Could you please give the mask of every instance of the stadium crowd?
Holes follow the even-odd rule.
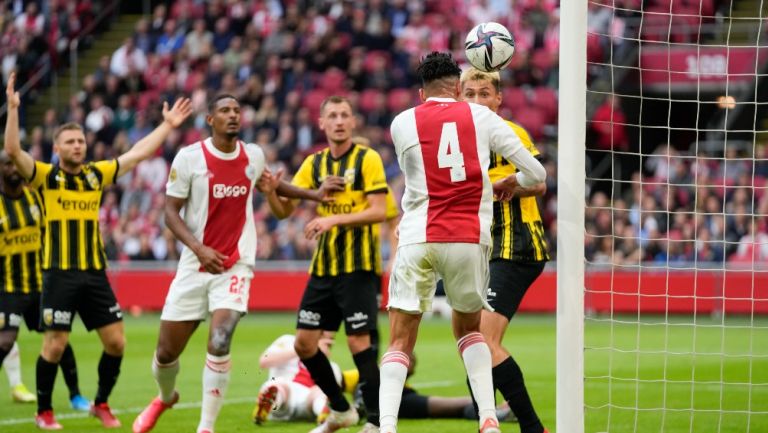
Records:
[[[475,1],[442,1],[408,2],[401,0],[290,2],[262,1],[203,1],[182,0],[156,6],[151,16],[136,23],[134,34],[110,56],[101,58],[98,69],[84,77],[80,92],[71,96],[66,110],[48,110],[41,125],[25,125],[30,153],[46,162],[56,158],[52,153],[51,131],[60,122],[73,121],[85,125],[92,159],[108,158],[123,152],[140,137],[144,136],[159,119],[159,101],[173,99],[181,93],[192,97],[195,116],[190,126],[171,136],[159,153],[120,181],[118,187],[106,194],[101,212],[102,231],[110,259],[176,259],[180,249],[162,222],[164,188],[170,162],[181,146],[207,137],[206,103],[215,93],[231,93],[244,103],[241,139],[262,145],[273,171],[295,172],[305,155],[313,151],[323,138],[316,126],[320,101],[330,94],[343,94],[351,98],[358,111],[359,134],[381,153],[390,185],[397,193],[403,186],[389,136],[389,124],[394,114],[412,105],[417,97],[415,69],[422,53],[437,50],[452,50],[457,59],[463,59],[463,42],[467,31],[478,21],[499,21],[516,34],[515,63],[505,72],[506,102],[502,115],[526,126],[546,154],[546,125],[556,124],[556,111],[557,1]],[[280,222],[272,217],[261,198],[255,202],[260,259],[309,259],[314,245],[303,237],[303,225],[314,214],[310,207],[301,207],[292,218]]]
[[[37,159],[52,161],[52,131],[60,122],[73,121],[85,125],[92,159],[108,158],[123,152],[160,120],[159,103],[182,94],[191,96],[195,112],[189,126],[172,134],[156,157],[144,162],[105,195],[101,216],[103,236],[110,260],[173,260],[179,257],[179,246],[163,223],[162,208],[169,163],[180,147],[207,137],[206,102],[216,93],[232,93],[244,103],[241,139],[262,145],[272,171],[284,170],[289,178],[307,154],[315,150],[324,137],[317,128],[319,103],[330,94],[345,94],[355,103],[359,118],[359,131],[382,156],[389,182],[397,196],[404,187],[387,129],[393,115],[417,102],[415,69],[421,54],[434,50],[449,50],[462,61],[464,36],[475,22],[497,21],[508,27],[516,38],[514,62],[502,72],[504,98],[500,114],[525,126],[537,144],[548,172],[548,191],[540,207],[551,251],[555,253],[556,168],[553,143],[557,114],[559,6],[557,0],[463,0],[411,2],[403,0],[336,0],[283,2],[269,1],[180,0],[157,5],[150,16],[137,22],[134,33],[110,56],[103,56],[97,69],[84,78],[80,92],[71,96],[66,110],[48,110],[41,125],[25,125],[27,146]],[[759,188],[753,202],[750,189],[728,187],[753,183],[765,183],[764,166],[711,160],[694,164],[690,159],[675,160],[671,166],[662,153],[646,161],[642,187],[634,183],[627,197],[615,197],[612,206],[607,196],[596,192],[589,200],[586,256],[593,262],[631,263],[640,260],[671,261],[742,259],[752,253],[751,245],[768,236],[764,221],[750,228],[750,213],[768,214],[768,200]],[[2,71],[5,78],[15,64],[20,80],[33,69],[25,59],[46,50],[55,51],[93,16],[91,3],[60,0],[33,6],[35,2],[6,1],[2,30]],[[257,196],[255,205],[259,259],[310,259],[314,244],[303,237],[303,225],[313,217],[311,206],[301,206],[291,218],[279,221],[271,216],[264,200]],[[624,30],[624,14],[605,17],[606,8],[590,8],[589,24],[594,33],[620,36]],[[591,39],[590,61],[609,55],[622,41],[621,37]],[[735,167],[746,167],[720,188],[697,187],[736,171]],[[762,244],[754,253],[762,260],[768,260],[768,248]],[[707,213],[694,218],[693,209]]]

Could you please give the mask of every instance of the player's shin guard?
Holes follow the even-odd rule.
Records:
[[[536,413],[525,386],[523,375],[519,366],[511,356],[493,368],[493,375],[494,385],[501,393],[509,405],[512,411],[518,419],[520,427],[522,433],[542,433],[544,429]]]
[[[21,376],[21,371],[20,358],[18,345],[15,341],[10,350],[7,352],[0,347],[0,362],[8,377],[10,387],[13,388],[22,383]]]
[[[58,367],[58,363],[51,363],[39,356],[37,360],[36,371],[36,381],[38,408],[38,414],[48,410],[52,410],[52,394]]]
[[[311,357],[301,360],[309,372],[312,378],[315,382],[328,397],[330,406],[334,411],[341,412],[347,411],[350,407],[349,402],[345,399],[339,386],[336,381],[331,365],[327,358],[322,351],[317,350],[316,354]]]
[[[205,430],[214,431],[214,425],[223,404],[225,395],[229,384],[231,363],[229,354],[221,356],[207,354],[206,360],[206,364],[203,371],[203,392],[200,422],[198,427],[198,431]]]
[[[366,407],[367,417],[367,421],[375,425],[379,426],[379,396],[380,374],[378,366],[376,352],[371,348],[369,348],[352,356],[359,373],[362,396]]]
[[[62,354],[59,364],[61,368],[63,377],[68,388],[70,399],[80,394],[79,383],[76,362],[73,350],[70,344],[67,344]]]
[[[173,401],[174,398],[176,378],[179,372],[180,368],[179,360],[177,359],[167,364],[161,364],[157,359],[156,353],[153,357],[152,368],[152,372],[159,389],[159,396],[162,402],[169,404]]]
[[[481,425],[487,418],[496,419],[494,400],[494,390],[491,370],[492,366],[492,361],[490,351],[482,335],[478,332],[474,332],[466,335],[459,340],[457,345],[465,366],[474,398],[477,402],[479,417]]]
[[[98,387],[94,403],[96,405],[107,402],[110,395],[118,379],[123,356],[113,356],[103,351],[98,367]]]
[[[407,354],[397,351],[388,352],[382,357],[380,373],[379,404],[381,431],[393,431],[397,424],[398,414],[402,396],[403,389],[407,375],[410,360]]]

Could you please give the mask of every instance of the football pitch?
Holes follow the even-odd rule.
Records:
[[[609,417],[607,408],[587,411],[587,432],[617,431],[713,432],[730,431],[768,432],[768,390],[768,372],[768,335],[764,331],[768,320],[760,319],[761,334],[753,328],[743,327],[728,333],[727,344],[748,347],[751,341],[753,353],[762,355],[723,364],[720,357],[696,358],[695,362],[664,363],[663,357],[643,357],[638,368],[637,355],[613,355],[610,360],[612,379],[609,386],[594,380],[587,381],[587,402],[596,405],[607,402],[609,389],[613,405],[649,408],[660,406],[663,397],[670,408],[706,408],[745,409],[750,401],[752,414],[731,414],[718,418],[717,412],[698,414],[693,422],[689,411],[670,412],[663,421],[657,411],[641,410],[636,419],[634,410],[611,409]],[[252,313],[243,319],[236,333],[233,348],[232,378],[225,405],[217,424],[217,432],[266,432],[306,433],[314,426],[307,422],[251,424],[250,415],[259,386],[266,378],[266,372],[258,368],[258,356],[276,337],[293,330],[294,314]],[[508,346],[523,369],[530,394],[544,424],[553,432],[555,416],[555,317],[551,315],[520,315],[514,319],[507,334]],[[134,417],[157,392],[149,369],[157,334],[158,315],[125,318],[128,344],[120,378],[110,402],[124,426],[113,431],[129,432]],[[423,321],[416,350],[418,361],[416,373],[408,382],[424,394],[450,396],[466,395],[465,376],[450,331],[450,324],[446,319],[434,318]],[[199,418],[200,386],[207,328],[204,323],[191,341],[182,358],[178,384],[181,400],[177,407],[165,414],[153,432],[194,432]],[[96,336],[87,334],[78,322],[71,338],[79,366],[81,391],[92,399],[96,388],[96,370],[101,348]],[[0,407],[0,431],[6,433],[36,431],[32,421],[34,405],[11,404],[4,373],[0,375],[0,397],[6,401]],[[59,373],[54,396],[54,408],[66,431],[77,432],[104,431],[96,420],[69,409],[66,388]],[[638,327],[590,323],[587,328],[587,342],[596,345],[612,340],[615,347],[637,341]],[[475,422],[460,420],[402,420],[399,432],[438,433],[476,432]],[[38,335],[22,331],[20,338],[25,384],[34,387],[34,364],[41,343]],[[690,378],[695,363],[695,380],[704,382],[693,387],[681,383],[669,384],[663,394],[653,382],[638,388],[621,377],[653,378],[662,369],[669,379]],[[687,344],[688,336],[684,334],[669,337],[664,327],[643,329],[643,341],[666,341],[669,349]],[[691,337],[699,346],[697,350],[707,350],[707,341],[718,347],[721,343],[721,328],[701,328]],[[588,354],[588,375],[600,375],[608,372],[609,358]],[[332,357],[345,369],[354,365],[340,335]],[[735,380],[738,375],[741,380],[750,379],[753,385],[722,389],[719,385],[707,382],[712,379]],[[517,424],[502,423],[502,431],[519,432]],[[387,321],[379,321],[385,339]],[[341,431],[357,433],[358,428],[353,428]]]

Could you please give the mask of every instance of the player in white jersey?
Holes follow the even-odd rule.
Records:
[[[256,408],[254,409],[253,418],[255,423],[262,424],[268,419],[283,421],[294,420],[316,420],[326,407],[328,398],[315,383],[306,367],[302,363],[294,348],[295,335],[286,334],[279,337],[262,353],[259,363],[261,368],[268,368],[268,379],[261,387]],[[330,357],[330,350],[333,344],[333,332],[324,332],[318,343],[318,347],[326,356]],[[341,370],[335,362],[330,362],[338,384],[341,384]]]
[[[424,103],[401,113],[392,121],[391,132],[397,157],[405,178],[406,188],[402,202],[403,214],[399,230],[400,240],[389,288],[390,345],[381,362],[380,423],[382,433],[395,433],[399,404],[422,313],[430,310],[438,273],[442,277],[448,300],[453,310],[452,328],[479,408],[480,433],[500,433],[494,406],[490,351],[479,331],[481,309],[489,307],[485,299],[489,276],[488,267],[493,190],[488,173],[491,151],[502,155],[521,169],[507,185],[527,187],[544,181],[546,173],[543,167],[523,146],[519,139],[501,118],[484,106],[457,101],[460,94],[460,69],[449,54],[434,52],[425,57],[418,69],[422,82],[420,96]]]
[[[212,432],[225,395],[229,380],[231,339],[239,319],[247,310],[249,292],[256,252],[256,234],[253,220],[252,195],[257,183],[262,191],[271,192],[276,184],[272,176],[265,168],[265,156],[258,146],[244,143],[238,139],[240,128],[240,104],[232,95],[221,95],[210,101],[207,122],[212,131],[212,138],[182,148],[174,159],[166,187],[165,224],[187,248],[183,252],[163,309],[157,346],[152,366],[153,375],[158,384],[159,394],[136,419],[133,425],[133,432],[148,432],[153,428],[160,415],[179,400],[174,383],[179,370],[178,359],[200,322],[210,314],[211,320],[203,378],[203,397],[198,432]],[[281,182],[277,188],[278,193],[294,198],[317,199],[323,196],[325,190],[309,191]]]

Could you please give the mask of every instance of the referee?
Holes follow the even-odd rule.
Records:
[[[379,377],[377,354],[371,346],[370,331],[376,330],[381,267],[378,223],[385,221],[387,187],[383,163],[380,156],[375,150],[353,142],[352,133],[356,125],[351,103],[345,97],[329,96],[320,106],[319,128],[326,134],[328,147],[310,155],[305,160],[291,182],[300,188],[317,189],[328,176],[342,176],[346,185],[344,190],[333,194],[334,202],[318,204],[317,217],[305,225],[305,237],[318,241],[310,268],[310,276],[299,308],[295,346],[296,352],[316,383],[328,397],[331,410],[329,418],[310,433],[329,433],[357,423],[358,413],[345,398],[335,379],[329,360],[317,346],[323,331],[336,331],[344,321],[348,346],[360,375],[362,395],[369,412],[367,421],[359,433],[378,433],[378,399]],[[274,193],[267,196],[272,212],[279,218],[285,218],[293,211],[292,201],[280,199]]]
[[[98,367],[98,388],[90,413],[99,419],[104,427],[113,428],[121,425],[108,406],[107,400],[119,376],[125,342],[122,314],[105,272],[107,262],[98,222],[98,213],[103,189],[114,183],[118,176],[129,172],[141,161],[153,155],[172,130],[180,125],[191,114],[191,104],[188,98],[178,99],[171,110],[164,102],[162,124],[117,159],[85,163],[86,148],[85,135],[80,125],[73,123],[64,124],[54,131],[54,150],[60,159],[57,165],[36,161],[20,148],[18,110],[21,98],[14,90],[15,74],[10,75],[7,88],[8,114],[5,135],[5,150],[21,174],[40,195],[45,215],[45,234],[43,245],[41,312],[44,335],[42,352],[37,361],[36,371],[38,404],[36,423],[39,428],[46,430],[62,429],[53,414],[51,398],[59,362],[69,339],[73,319],[78,312],[87,330],[97,330],[104,349]]]

